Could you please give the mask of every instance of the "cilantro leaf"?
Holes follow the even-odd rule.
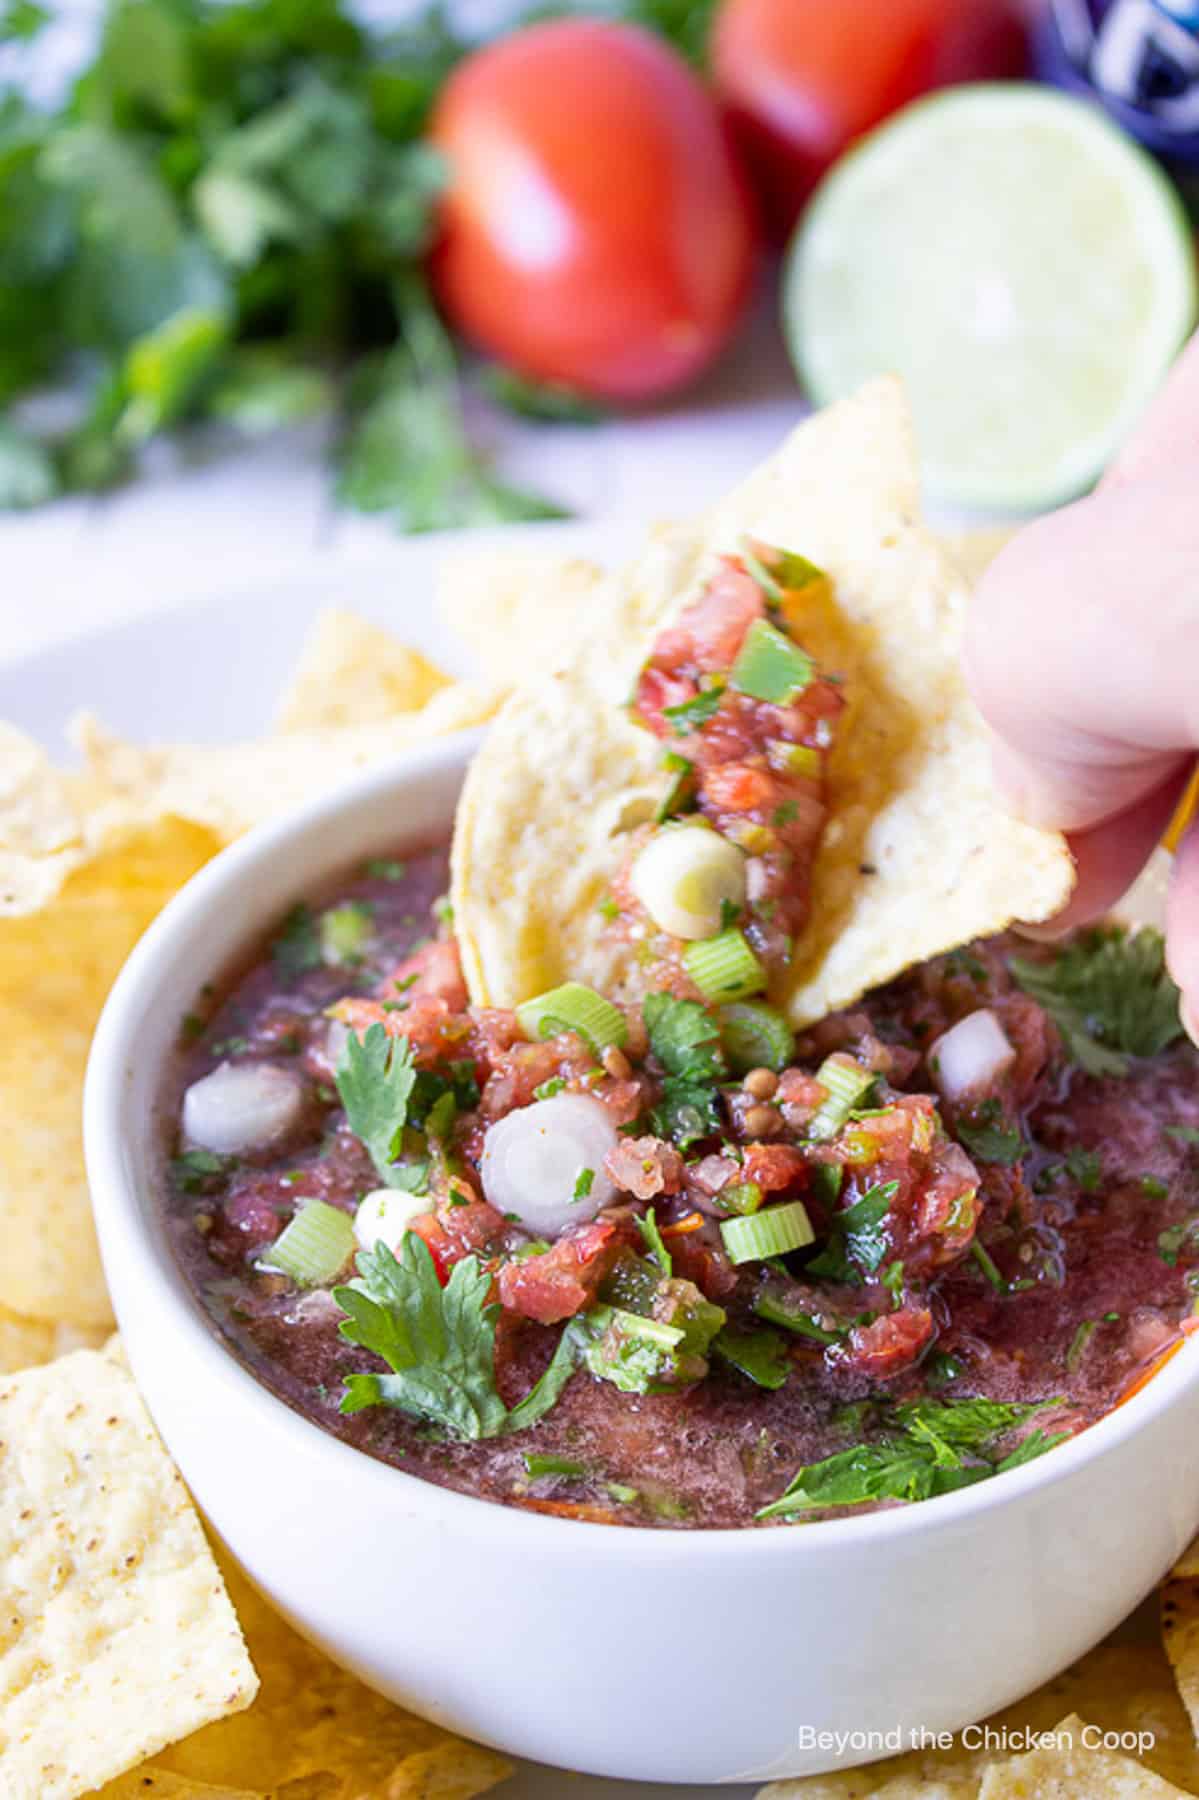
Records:
[[[656,1215],[651,1208],[645,1215],[637,1218],[636,1223],[649,1252],[664,1277],[671,1277],[673,1270],[673,1260],[663,1241]]]
[[[603,417],[602,412],[594,403],[566,385],[555,382],[538,382],[499,365],[494,365],[483,371],[484,390],[495,403],[516,416],[544,422],[595,425]]]
[[[271,945],[271,955],[276,967],[283,976],[291,978],[321,965],[323,958],[320,934],[310,908],[301,901],[289,911],[277,936]]]
[[[718,683],[696,693],[691,699],[663,709],[663,717],[670,720],[674,734],[685,737],[695,732],[712,719],[719,708],[724,692],[723,685]]]
[[[1165,1229],[1158,1236],[1158,1250],[1161,1260],[1170,1268],[1176,1267],[1181,1257],[1194,1255],[1199,1249],[1199,1217],[1192,1217]]]
[[[951,1400],[924,1399],[889,1409],[881,1436],[799,1469],[781,1498],[759,1511],[758,1518],[788,1517],[818,1508],[858,1505],[885,1499],[913,1502],[957,1490],[1034,1459],[1056,1445],[1066,1434],[1047,1435],[1038,1428],[1002,1460],[995,1456],[994,1442],[1053,1402],[1024,1405],[979,1399]]]
[[[1029,1150],[1019,1128],[1005,1119],[1001,1105],[997,1098],[991,1097],[977,1107],[972,1115],[956,1121],[953,1132],[971,1155],[984,1163],[1011,1165],[1022,1160]]]
[[[390,1186],[405,1186],[402,1170],[397,1165],[409,1101],[417,1077],[411,1045],[405,1037],[391,1038],[380,1023],[372,1023],[363,1037],[354,1032],[348,1034],[335,1074],[335,1082],[350,1128],[368,1151],[383,1182]]]
[[[873,1186],[854,1205],[834,1213],[830,1223],[830,1240],[820,1254],[806,1265],[805,1273],[836,1282],[860,1283],[859,1267],[872,1275],[879,1269],[890,1247],[884,1227],[892,1201],[898,1192],[898,1180]]]
[[[744,1331],[726,1327],[713,1339],[712,1350],[724,1361],[735,1368],[760,1387],[775,1391],[785,1385],[790,1365],[785,1340],[778,1332],[765,1328]]]
[[[702,1004],[659,993],[646,996],[642,1009],[652,1051],[666,1072],[661,1100],[651,1113],[651,1126],[659,1136],[670,1137],[682,1147],[721,1128],[718,1083],[729,1076],[717,1022]]]
[[[1182,1034],[1178,992],[1165,967],[1164,942],[1160,933],[1146,927],[1133,933],[1121,927],[1105,926],[1090,930],[1046,962],[1011,956],[1008,967],[1019,985],[1050,1014],[1061,1033],[1068,1053],[1087,1073],[1098,1076],[1122,1076],[1128,1072],[1129,1058],[1157,1056]]]
[[[494,1347],[497,1306],[489,1300],[492,1281],[472,1255],[457,1263],[442,1289],[431,1253],[419,1235],[405,1233],[398,1260],[384,1244],[358,1254],[358,1280],[334,1290],[333,1297],[346,1315],[339,1328],[346,1340],[372,1352],[389,1365],[389,1374],[357,1372],[347,1376],[341,1410],[349,1414],[380,1404],[392,1406],[450,1436],[470,1440],[489,1438],[529,1427],[555,1404],[579,1357],[578,1333],[567,1327],[548,1368],[526,1398],[509,1411],[495,1386]]]
[[[1087,1193],[1097,1192],[1102,1183],[1102,1160],[1097,1152],[1076,1147],[1068,1152],[1065,1159],[1065,1165],[1068,1175]]]

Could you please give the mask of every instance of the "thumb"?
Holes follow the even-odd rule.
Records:
[[[966,670],[976,700],[998,740],[997,773],[1017,810],[1032,822],[1070,831],[1088,830],[1134,806],[1167,782],[1199,744],[1199,508],[1195,505],[1196,470],[1183,467],[1134,484],[1118,484],[1029,526],[1000,555],[980,583],[967,620]]]
[[[1189,463],[1193,469],[1199,468],[1199,330],[1177,360],[1168,379],[1117,456],[1104,481],[1105,488],[1122,485],[1164,473]]]

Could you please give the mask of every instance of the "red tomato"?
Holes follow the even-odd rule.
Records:
[[[717,108],[700,81],[666,44],[639,29],[593,20],[562,20],[515,32],[470,56],[446,83],[433,120],[432,138],[449,159],[451,176],[432,273],[451,320],[486,350],[525,374],[619,402],[655,397],[690,380],[716,357],[739,317],[751,283],[756,245],[754,206]]]
[[[724,0],[714,26],[711,55],[715,83],[762,192],[773,226],[785,234],[817,179],[853,140],[923,92],[956,82],[1018,75],[1027,65],[1027,41],[1018,0],[831,0]]]

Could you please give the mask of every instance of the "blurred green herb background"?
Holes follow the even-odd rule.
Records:
[[[403,28],[380,34],[354,21],[342,0],[111,0],[96,55],[58,109],[42,111],[17,91],[0,92],[0,507],[34,506],[61,493],[103,490],[128,477],[147,442],[184,421],[211,420],[253,438],[323,413],[335,417],[335,491],[345,505],[389,514],[408,532],[559,515],[554,503],[506,484],[467,436],[458,353],[430,300],[421,269],[433,239],[443,165],[421,135],[441,83],[469,48],[436,3]],[[530,8],[520,19],[587,13],[646,24],[698,61],[714,0],[613,0],[606,3]],[[493,400],[528,417],[587,418],[568,394],[535,387],[496,369],[486,379]],[[34,39],[49,17],[33,0],[11,0],[0,8],[0,40]],[[36,429],[27,398],[51,388],[71,396],[68,423]]]

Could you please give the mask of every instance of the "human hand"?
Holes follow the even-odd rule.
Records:
[[[1165,831],[1193,769],[1199,747],[1199,335],[1195,337],[1131,442],[1096,493],[1026,528],[1003,551],[982,580],[968,623],[965,665],[975,699],[996,735],[995,770],[1001,790],[1019,817],[1067,832],[1077,865],[1078,883],[1068,907],[1044,931],[1055,934],[1106,911],[1129,887]],[[1190,1034],[1199,1041],[1199,825],[1194,825],[1180,844],[1171,881],[1167,917],[1167,955]]]

